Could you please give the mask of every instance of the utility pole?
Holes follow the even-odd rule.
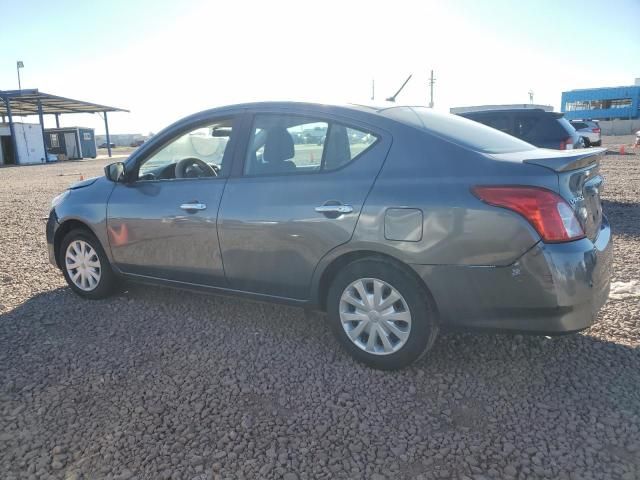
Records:
[[[430,72],[430,76],[428,84],[430,87],[430,97],[429,108],[433,108],[434,106],[433,93],[434,82],[435,84],[434,72],[432,69]]]
[[[528,93],[529,97],[529,100],[530,104],[533,104],[534,97],[534,93],[532,89],[530,89]]]
[[[372,80],[371,100],[373,101],[375,98],[375,79],[372,79]]]

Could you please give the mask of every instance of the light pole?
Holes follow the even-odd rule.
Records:
[[[20,69],[20,68],[24,68],[24,64],[23,61],[17,61],[17,71],[19,87],[19,90],[21,90]]]

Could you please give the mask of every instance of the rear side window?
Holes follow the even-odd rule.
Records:
[[[276,175],[294,173],[311,173],[335,170],[351,162],[371,147],[378,140],[375,135],[355,128],[324,120],[291,115],[266,114],[256,115],[244,169],[245,175]]]
[[[519,138],[527,140],[528,139],[532,140],[536,138],[536,132],[538,123],[541,121],[541,117],[533,116],[517,116],[515,120],[515,130],[514,134]]]
[[[292,125],[285,117],[275,116],[264,116],[256,119],[249,160],[246,164],[246,173],[254,174],[259,173],[281,173],[299,170],[312,171],[320,170],[326,136],[328,128],[328,123],[315,121],[311,119],[299,119]]]
[[[349,163],[370,148],[376,142],[377,137],[369,133],[353,128],[338,124],[331,124],[327,138],[325,155],[324,157],[323,170],[335,170]]]
[[[436,112],[425,107],[393,107],[381,111],[383,115],[434,134],[455,143],[483,153],[504,153],[536,149],[534,146],[505,133],[472,120],[455,115]]]
[[[566,138],[568,133],[575,130],[568,121],[564,117],[559,118],[551,114],[542,114],[542,115],[522,117],[516,121],[517,126],[516,135],[526,141],[537,142],[544,142],[552,140],[560,140]]]
[[[576,129],[575,129],[567,119],[563,117],[559,118],[557,118],[555,123],[560,126],[563,133],[563,134],[567,134],[572,135],[574,134]]]
[[[484,115],[472,119],[505,133],[511,134],[511,123],[509,118],[505,115],[498,114],[496,115]]]

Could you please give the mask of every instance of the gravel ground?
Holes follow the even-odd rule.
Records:
[[[138,286],[108,301],[82,301],[66,288],[61,274],[47,263],[43,221],[51,198],[80,175],[100,175],[104,160],[50,165],[0,169],[0,478],[5,479],[273,479],[351,478],[355,479],[510,478],[588,479],[636,479],[640,477],[640,312],[638,297],[607,303],[594,327],[578,335],[550,339],[501,335],[448,334],[440,337],[429,358],[406,370],[391,373],[371,370],[353,362],[339,347],[319,315],[307,315],[300,309]],[[640,154],[610,155],[604,159],[605,209],[615,230],[615,281],[626,282],[640,279]]]

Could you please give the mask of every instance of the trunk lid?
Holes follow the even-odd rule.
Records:
[[[606,149],[602,148],[590,148],[572,151],[561,151],[541,149],[519,152],[515,154],[509,154],[511,161],[517,160],[546,168],[556,173],[558,178],[558,193],[569,203],[588,238],[594,241],[601,228],[603,214],[600,195],[604,181],[600,173],[600,163]]]

